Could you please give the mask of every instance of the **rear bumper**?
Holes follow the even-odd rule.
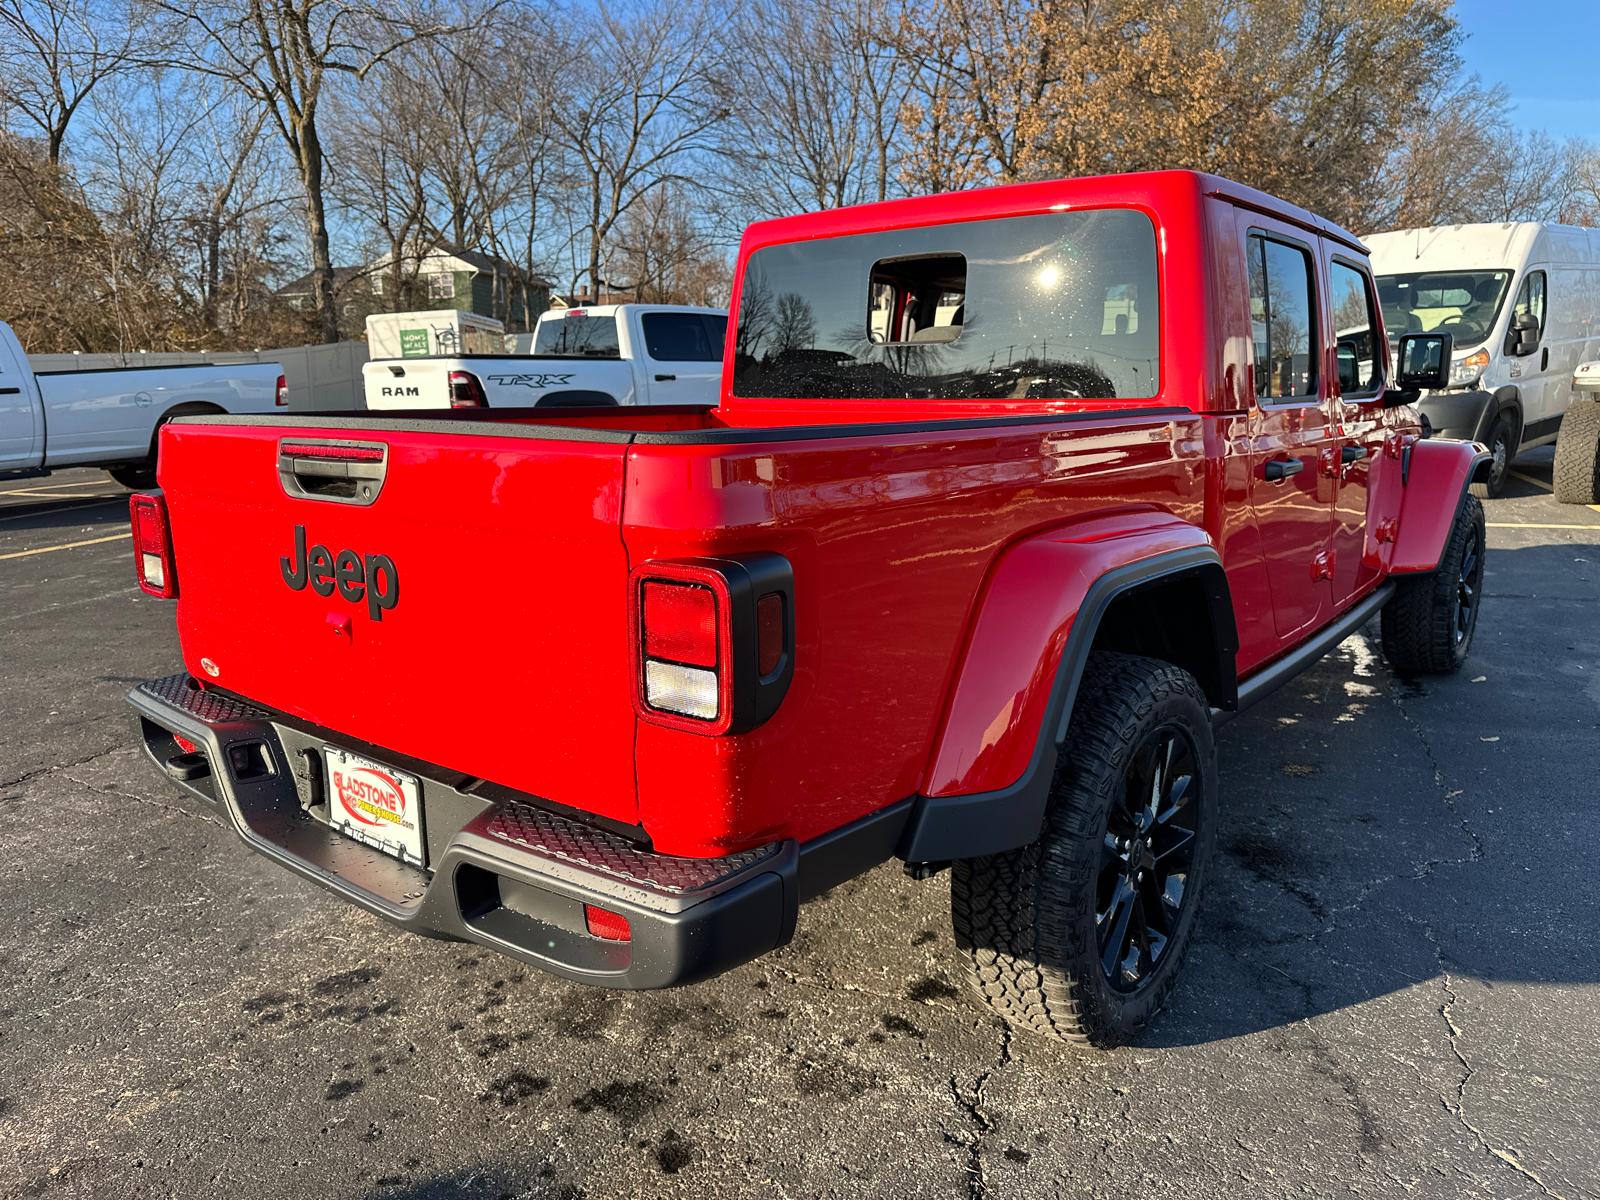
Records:
[[[418,934],[476,942],[568,979],[608,988],[651,989],[690,983],[721,973],[790,941],[800,901],[800,846],[788,839],[719,859],[689,859],[657,854],[621,833],[581,822],[526,797],[340,738],[225,694],[200,690],[191,676],[180,674],[140,685],[129,694],[147,753],[158,769],[185,791],[225,814],[249,847],[367,910]],[[403,863],[336,831],[313,816],[318,784],[303,755],[326,743],[383,761],[422,779],[428,867]],[[608,941],[587,932],[585,903],[624,915],[632,933],[628,942]],[[856,851],[861,870],[887,856],[898,831],[877,820],[869,841],[885,845],[881,857]],[[183,754],[174,734],[198,746],[204,762]]]

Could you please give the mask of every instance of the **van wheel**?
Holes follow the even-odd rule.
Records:
[[[1381,632],[1384,655],[1398,672],[1441,675],[1453,673],[1463,665],[1469,652],[1478,616],[1485,560],[1485,522],[1482,504],[1474,497],[1468,496],[1458,514],[1435,573],[1400,579],[1395,594],[1381,611]]]
[[[1553,470],[1554,496],[1559,502],[1584,505],[1600,503],[1600,401],[1581,400],[1572,404],[1562,420],[1557,441]]]
[[[1068,1042],[1107,1047],[1132,1039],[1156,1016],[1172,989],[1189,945],[1216,838],[1217,791],[1214,747],[1208,701],[1193,676],[1164,661],[1122,654],[1091,654],[1058,765],[1043,832],[1038,841],[1014,851],[954,863],[950,890],[956,942],[969,960],[971,987],[1006,1022]]]
[[[1487,444],[1492,456],[1490,468],[1485,481],[1471,483],[1470,488],[1472,494],[1480,499],[1499,498],[1504,494],[1508,480],[1511,460],[1516,456],[1518,445],[1518,422],[1509,412],[1496,417],[1487,437]]]
[[[157,487],[156,469],[153,464],[137,464],[104,468],[106,472],[117,484],[135,490],[148,490]]]

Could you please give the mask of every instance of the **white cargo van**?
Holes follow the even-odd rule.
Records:
[[[1406,332],[1450,332],[1454,340],[1452,386],[1423,396],[1421,409],[1440,436],[1481,441],[1495,454],[1489,481],[1480,486],[1489,497],[1503,493],[1509,464],[1519,451],[1555,441],[1567,408],[1580,394],[1572,386],[1577,364],[1600,355],[1600,231],[1548,223],[1523,222],[1410,229],[1366,236],[1391,346]]]

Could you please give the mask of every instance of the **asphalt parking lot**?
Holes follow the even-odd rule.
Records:
[[[890,864],[806,907],[791,946],[705,985],[668,993],[615,995],[565,984],[473,947],[407,937],[244,851],[231,832],[160,779],[135,750],[125,692],[180,665],[171,607],[134,587],[122,490],[90,470],[0,485],[0,1196],[457,1197],[1334,1197],[1600,1197],[1600,936],[1600,512],[1551,500],[1548,450],[1521,460],[1511,496],[1489,504],[1491,559],[1476,647],[1466,670],[1451,679],[1398,679],[1380,659],[1374,626],[1222,733],[1223,849],[1194,950],[1167,1013],[1138,1046],[1092,1055],[1010,1032],[963,999],[949,931],[947,874],[919,884]]]

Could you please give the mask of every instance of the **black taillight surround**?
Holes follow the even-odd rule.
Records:
[[[786,557],[769,551],[722,556],[650,561],[632,569],[629,578],[630,641],[635,712],[642,720],[710,736],[745,733],[758,727],[775,715],[793,679],[795,658],[795,610],[793,570]],[[697,584],[711,588],[716,595],[722,650],[717,668],[721,701],[716,719],[706,720],[651,707],[646,698],[643,586],[648,581]],[[775,668],[764,675],[760,673],[758,603],[771,595],[781,596],[783,646]]]

